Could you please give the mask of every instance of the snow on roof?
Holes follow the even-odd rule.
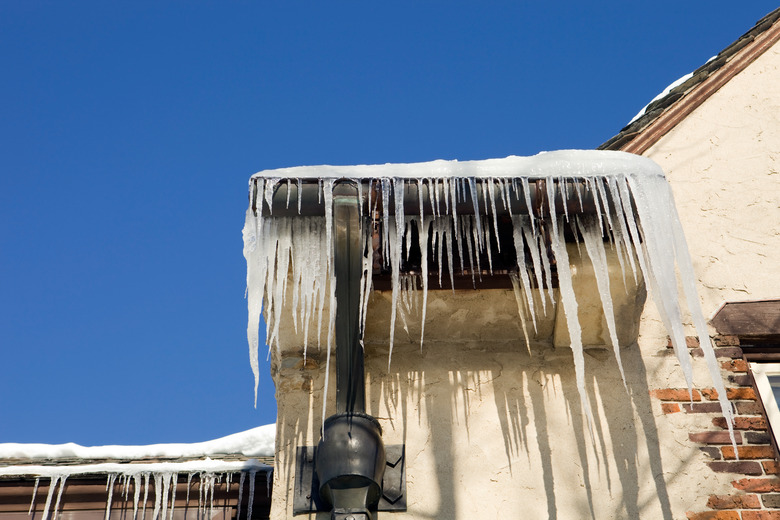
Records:
[[[242,455],[248,457],[268,457],[274,455],[275,433],[275,424],[270,424],[209,441],[194,443],[178,443],[129,446],[115,445],[86,447],[73,443],[60,444],[12,443],[0,444],[0,459],[17,459],[27,462],[37,460],[79,459],[88,460],[127,460],[204,458],[217,455]],[[4,468],[0,468],[0,474],[7,474]]]
[[[623,152],[592,150],[561,150],[541,153],[530,157],[513,156],[497,159],[463,161],[453,160],[440,160],[418,163],[391,163],[375,165],[334,166],[330,165],[292,167],[260,171],[252,176],[252,180],[259,178],[278,179],[307,179],[318,180],[343,178],[358,179],[400,178],[404,179],[457,178],[545,178],[632,175],[663,176],[661,169],[650,159]]]

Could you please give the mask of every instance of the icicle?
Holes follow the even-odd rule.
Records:
[[[281,179],[277,178],[267,178],[265,184],[264,193],[264,197],[265,201],[268,206],[269,210],[269,214],[272,215],[273,203],[273,197],[275,189]]]
[[[178,482],[178,473],[173,472],[171,479],[172,486],[171,493],[170,509],[169,516],[169,520],[173,520],[176,497],[177,486]]]
[[[59,487],[54,509],[52,517],[55,519],[57,518],[62,496],[65,486],[68,475],[63,475],[60,480]],[[109,507],[110,505],[110,494],[109,496]]]
[[[266,477],[267,497],[271,497],[271,487],[273,479],[273,469],[271,469],[266,472]]]
[[[420,347],[422,352],[423,345],[427,307],[429,282],[428,275],[428,254],[427,250],[428,238],[428,230],[431,223],[431,219],[425,219],[421,214],[418,230],[418,240],[421,253],[421,272],[423,296],[421,319],[421,326]]]
[[[299,216],[301,213],[301,198],[303,195],[303,186],[301,180],[302,179],[298,179],[298,212]]]
[[[148,497],[149,484],[150,480],[150,473],[144,473],[143,476],[144,485],[143,483],[144,491],[142,510],[141,519],[146,520],[145,514]]]
[[[500,250],[500,240],[498,240],[498,227],[497,212],[495,200],[494,185],[494,179],[487,179],[483,185],[483,190],[486,183],[487,187],[487,191],[490,201],[490,207],[492,211],[493,221],[493,233],[496,239],[498,253]],[[490,253],[490,241],[488,238],[487,245],[488,253]],[[492,274],[492,260],[491,262],[491,276]],[[490,236],[489,231],[487,236]]]
[[[478,194],[476,184],[476,180],[472,177],[467,179],[469,186],[470,194],[472,199],[474,212],[474,218],[476,222],[476,227],[479,233],[481,233],[481,227],[479,205]],[[483,237],[479,236],[478,244],[482,244],[482,238]]]
[[[526,321],[524,316],[523,301],[519,284],[518,276],[514,273],[510,273],[509,277],[511,281],[518,309],[518,314],[520,318],[522,330],[528,352],[530,353],[530,341],[527,329]]]
[[[527,218],[519,216],[512,216],[513,226],[513,240],[516,252],[519,280],[522,284],[522,288],[525,296],[535,332],[537,331],[536,318],[534,307],[532,289],[525,261],[525,250],[523,242],[523,230],[527,228]],[[539,288],[541,293],[541,278],[539,278]],[[518,302],[518,310],[520,313],[520,302]],[[513,288],[517,282],[513,280]],[[515,296],[519,295],[516,290]],[[525,333],[525,324],[523,326]]]
[[[291,194],[291,184],[292,180],[288,178],[287,181],[286,205],[286,208],[289,209],[290,198]]]
[[[190,472],[187,476],[187,483],[185,499],[185,515],[186,517],[186,512],[189,507],[189,503],[191,486],[192,476],[193,478],[194,474]]]
[[[133,499],[133,520],[137,520],[138,504],[139,504],[141,487],[139,483],[139,475],[132,475],[133,481],[133,492],[134,490]]]
[[[242,499],[244,483],[246,475],[246,472],[242,471],[240,474],[237,505],[237,509],[236,520],[240,520],[241,516]],[[248,520],[251,520],[251,517],[248,517]]]
[[[154,504],[153,516],[152,520],[157,520],[161,508],[162,502],[162,475],[156,473],[153,475],[154,479],[155,499]]]
[[[575,376],[582,407],[587,419],[589,432],[593,433],[593,417],[586,391],[585,384],[584,353],[582,342],[582,334],[578,316],[578,306],[574,292],[569,260],[565,242],[563,240],[563,228],[556,215],[554,200],[554,187],[553,183],[547,183],[547,194],[549,202],[549,213],[551,225],[551,245],[558,267],[559,290],[569,333],[575,369]]]
[[[28,516],[31,515],[34,508],[36,496],[40,481],[40,477],[35,478],[34,488],[32,494],[30,506],[28,510]]]
[[[620,347],[617,336],[613,305],[610,288],[609,274],[606,255],[599,227],[596,233],[597,222],[593,221],[582,223],[578,217],[576,222],[583,239],[587,253],[593,266],[597,286],[600,297],[610,339],[625,389],[628,391],[625,375],[620,353]]]
[[[159,476],[161,476],[163,488],[162,499],[161,520],[165,520],[167,515],[167,511],[170,489],[171,473],[163,473]]]
[[[52,499],[53,497],[54,491],[61,477],[58,475],[53,475],[50,482],[46,500],[44,507],[43,513],[41,519],[44,520],[48,520],[48,517]]]
[[[255,485],[256,471],[250,471],[249,492],[247,512],[247,519],[251,520],[252,516],[255,490]]]
[[[391,307],[388,360],[388,369],[389,369],[392,357],[394,342],[396,315],[397,317],[397,307],[399,294],[400,274],[400,261],[401,253],[400,249],[401,245],[400,232],[397,226],[397,216],[395,221],[391,221],[387,223],[388,234],[390,238],[389,243],[389,254],[392,259],[391,262]]]

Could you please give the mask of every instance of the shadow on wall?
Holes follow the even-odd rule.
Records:
[[[484,518],[511,517],[561,519],[578,518],[633,518],[673,519],[648,389],[646,367],[636,344],[620,350],[628,384],[624,387],[612,349],[596,348],[585,350],[586,389],[594,420],[590,429],[583,413],[570,350],[539,343],[528,349],[520,338],[515,343],[429,340],[422,349],[413,341],[396,342],[389,370],[386,345],[367,345],[367,410],[382,422],[385,444],[406,444],[408,516],[397,512],[397,518]],[[277,400],[279,404],[277,478],[288,480],[275,483],[275,500],[291,501],[293,496],[283,497],[285,487],[291,493],[296,446],[317,444],[322,415],[325,349],[310,349],[306,362],[294,354],[275,360]],[[335,412],[335,376],[332,362],[326,416]]]
[[[394,353],[392,366],[388,373],[386,356],[376,355],[367,361],[373,382],[369,397],[371,411],[383,421],[386,443],[406,443],[409,510],[417,517],[441,518],[504,517],[515,512],[527,518],[567,519],[572,518],[673,518],[663,473],[657,432],[651,409],[644,363],[636,346],[622,349],[622,359],[627,376],[627,389],[623,385],[613,353],[605,349],[590,349],[586,355],[586,388],[594,419],[591,431],[582,410],[570,350],[537,346],[529,352],[522,347],[512,351],[447,345],[431,342],[422,352],[400,349]]]

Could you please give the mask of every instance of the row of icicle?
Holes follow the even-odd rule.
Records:
[[[430,243],[440,267],[446,254],[449,278],[453,279],[456,254],[462,271],[478,276],[483,270],[492,273],[491,242],[498,244],[498,215],[509,213],[513,226],[513,241],[518,260],[517,271],[511,274],[521,318],[526,310],[535,328],[537,312],[531,292],[536,285],[541,291],[542,314],[547,312],[547,299],[554,303],[551,260],[556,264],[560,299],[570,336],[578,391],[589,426],[594,421],[585,389],[585,369],[581,333],[563,229],[567,224],[593,264],[597,286],[607,321],[608,333],[625,384],[612,306],[604,242],[616,251],[623,277],[643,275],[667,329],[687,383],[692,388],[692,368],[686,347],[676,270],[680,276],[685,297],[733,442],[733,413],[725,391],[699,303],[691,261],[669,186],[663,176],[622,175],[579,176],[549,179],[542,185],[547,202],[562,197],[562,212],[553,204],[543,204],[541,216],[533,211],[530,178],[437,178],[417,179],[383,178],[368,181],[377,193],[369,210],[383,229],[380,246],[384,265],[391,273],[392,299],[389,336],[390,364],[398,311],[404,309],[404,295],[417,286],[401,273],[402,253],[410,250],[413,226],[417,231],[420,251],[426,252]],[[319,179],[319,202],[324,205],[324,217],[274,216],[272,211],[275,192],[287,186],[286,205],[290,207],[291,184],[298,183],[298,213],[301,209],[302,180],[254,177],[250,185],[250,202],[244,229],[244,252],[247,262],[248,335],[251,367],[255,375],[255,402],[259,373],[258,358],[260,314],[265,312],[267,346],[278,345],[284,304],[291,304],[294,329],[303,333],[305,354],[311,326],[315,324],[319,346],[324,332],[328,364],[331,354],[336,302],[333,283],[333,188],[338,178]],[[369,229],[364,229],[364,252],[361,285],[361,333],[364,327],[371,285],[373,249]],[[419,280],[422,290],[421,347],[423,340],[428,289],[428,255],[423,253]],[[406,190],[416,190],[421,214],[405,215],[403,201]],[[588,194],[595,204],[595,215],[569,214],[569,206],[583,208],[583,197]],[[474,214],[458,215],[456,204],[471,198]],[[512,215],[512,197],[523,202],[527,211]],[[355,180],[362,202],[369,191],[359,180]],[[480,265],[480,254],[487,254],[488,266]],[[430,203],[431,214],[423,214],[424,203]],[[330,308],[327,323],[323,324],[325,307]],[[484,210],[480,212],[479,192],[482,192]],[[329,367],[326,363],[325,384],[327,390]],[[524,337],[529,336],[523,320]]]
[[[179,474],[175,472],[144,472],[121,474],[111,473],[107,475],[106,487],[107,495],[105,514],[105,520],[109,520],[113,510],[115,484],[119,485],[121,498],[126,505],[131,499],[130,494],[132,488],[133,515],[131,520],[146,520],[150,486],[155,490],[151,520],[173,520],[176,500],[176,485],[179,479]],[[214,518],[215,503],[214,498],[215,487],[221,484],[223,475],[219,473],[198,472],[187,474],[187,493],[185,499],[185,520],[189,511],[190,491],[193,477],[198,477],[198,505],[194,520],[206,520]],[[60,510],[60,505],[68,474],[52,475],[42,514],[41,520],[57,520]],[[257,470],[239,472],[237,510],[236,517],[240,519],[245,481],[248,480],[247,519],[252,518]],[[40,476],[35,481],[28,515],[32,515],[36,509],[35,505]],[[229,493],[233,484],[233,473],[229,472],[225,474],[226,493]],[[267,474],[267,486],[266,493],[270,498],[271,470]],[[122,512],[126,512],[126,507],[121,507]]]

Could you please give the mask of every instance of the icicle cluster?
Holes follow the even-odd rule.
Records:
[[[23,466],[0,468],[0,475],[37,475],[28,514],[36,510],[37,493],[41,478],[50,478],[48,492],[44,502],[41,520],[53,520],[58,516],[63,492],[68,477],[102,473],[106,474],[106,501],[105,520],[109,519],[117,501],[121,501],[122,518],[135,520],[147,518],[147,509],[151,512],[151,520],[173,520],[176,501],[176,490],[180,475],[187,474],[187,489],[184,508],[189,508],[193,478],[197,478],[197,518],[214,518],[214,509],[219,507],[214,500],[215,487],[220,486],[224,478],[226,492],[230,494],[235,472],[240,475],[238,486],[238,506],[237,519],[241,514],[241,506],[246,477],[249,476],[248,491],[248,518],[251,518],[254,498],[255,478],[258,472],[267,472],[270,486],[271,468],[256,461],[238,462],[225,462],[208,460],[179,463],[139,464],[99,464],[84,466]],[[132,501],[132,517],[126,514]],[[115,490],[119,491],[119,498],[114,496]]]
[[[533,156],[468,162],[444,161],[416,164],[335,167],[331,166],[289,168],[258,173],[250,180],[250,203],[243,232],[247,272],[250,357],[257,387],[260,312],[266,312],[266,345],[277,345],[282,311],[291,284],[293,323],[308,338],[309,327],[315,326],[321,340],[324,333],[330,355],[335,305],[333,284],[332,195],[334,183],[341,179],[356,181],[362,196],[374,195],[364,202],[382,230],[380,244],[372,244],[367,232],[361,293],[363,322],[371,284],[373,249],[381,248],[383,265],[391,274],[392,301],[389,336],[391,357],[397,313],[405,323],[404,295],[418,285],[401,272],[404,252],[408,255],[415,234],[421,254],[422,323],[424,328],[428,288],[428,250],[442,267],[446,264],[451,286],[457,269],[474,277],[493,272],[492,244],[498,245],[498,215],[509,215],[513,228],[513,243],[517,258],[516,271],[510,273],[521,317],[528,313],[534,328],[538,312],[546,313],[556,297],[552,289],[553,262],[557,271],[560,298],[571,340],[577,385],[589,425],[593,420],[585,389],[585,372],[581,329],[564,235],[566,226],[592,262],[612,345],[619,364],[620,357],[606,262],[605,242],[615,249],[624,277],[643,275],[664,321],[687,382],[692,388],[692,369],[685,341],[678,291],[677,270],[723,412],[730,426],[732,415],[698,299],[692,266],[670,188],[660,168],[648,159],[620,152],[588,151],[560,151]],[[291,183],[297,185],[297,213],[301,213],[301,183],[318,182],[325,217],[273,216],[274,199],[278,190],[287,189],[286,208],[290,206]],[[404,196],[417,195],[420,214],[405,215]],[[532,288],[540,288],[542,309],[535,308]],[[458,214],[458,205],[470,201],[474,208],[466,214]],[[331,309],[326,325],[322,323],[325,305]],[[584,199],[595,207],[585,214]],[[442,286],[443,269],[439,269],[439,282]],[[528,323],[522,322],[526,337]]]

